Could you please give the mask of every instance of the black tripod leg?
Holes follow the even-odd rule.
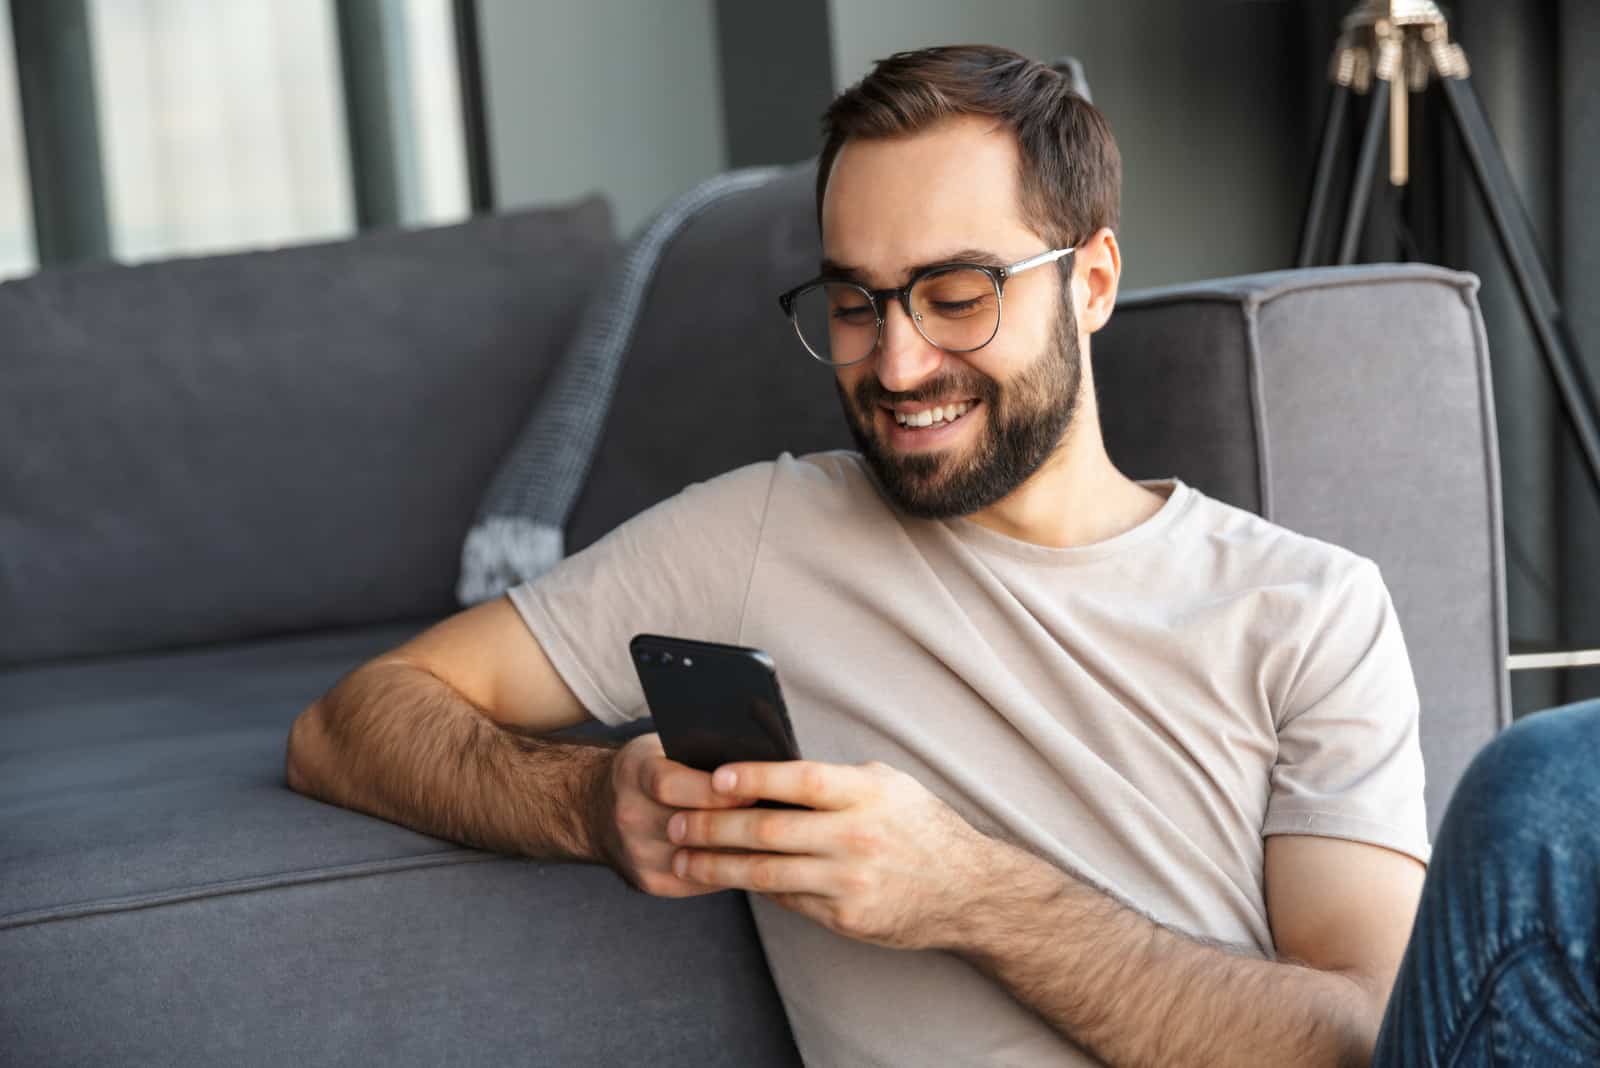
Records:
[[[1440,82],[1502,250],[1588,466],[1596,491],[1600,494],[1600,436],[1596,415],[1600,409],[1595,390],[1582,364],[1576,361],[1562,311],[1539,254],[1535,237],[1492,131],[1474,91],[1466,79],[1440,78]]]
[[[1337,260],[1339,265],[1347,265],[1353,262],[1366,217],[1370,194],[1377,175],[1378,152],[1387,121],[1390,86],[1388,80],[1375,80],[1370,96],[1370,111],[1351,185],[1351,193]]]
[[[1313,184],[1302,228],[1296,266],[1303,268],[1311,266],[1317,261],[1321,236],[1324,230],[1328,196],[1341,137],[1350,89],[1346,86],[1335,83],[1322,132]]]

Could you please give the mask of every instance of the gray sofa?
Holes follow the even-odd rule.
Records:
[[[586,300],[604,300],[615,245],[604,204],[592,202],[428,232],[379,234],[327,246],[127,268],[78,269],[0,285],[0,969],[0,1062],[11,1064],[541,1063],[790,1065],[797,1059],[742,896],[655,901],[600,867],[544,864],[483,854],[295,795],[283,785],[284,734],[297,711],[352,667],[450,612],[461,543],[483,489],[556,363]],[[1421,690],[1430,815],[1436,825],[1456,776],[1508,717],[1497,467],[1487,361],[1471,278],[1427,267],[1371,267],[1264,275],[1127,295],[1093,348],[1108,448],[1125,473],[1179,476],[1206,492],[1377,559],[1397,603]],[[847,444],[827,372],[799,353],[773,295],[811,273],[818,255],[806,168],[710,207],[669,246],[645,300],[609,418],[566,530],[571,551],[684,484],[753,460]]]

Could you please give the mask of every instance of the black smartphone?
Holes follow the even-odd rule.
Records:
[[[801,759],[771,657],[759,649],[639,633],[630,642],[630,653],[665,752],[671,760],[708,772],[727,763],[742,761],[781,761]],[[779,802],[756,802],[761,807],[796,807]]]

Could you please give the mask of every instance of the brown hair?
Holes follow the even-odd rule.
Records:
[[[1067,74],[1008,49],[979,45],[960,45],[901,52],[879,61],[868,75],[834,99],[822,118],[825,142],[818,161],[816,196],[819,225],[824,195],[833,163],[844,142],[851,138],[889,138],[916,133],[945,118],[958,115],[991,116],[1013,129],[1021,149],[1020,197],[1025,218],[1044,239],[1059,247],[1076,244],[1103,227],[1116,228],[1120,218],[1121,156],[1104,115],[1072,89]]]

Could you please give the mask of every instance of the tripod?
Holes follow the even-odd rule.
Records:
[[[1450,43],[1447,22],[1434,0],[1364,0],[1344,20],[1334,55],[1332,77],[1334,88],[1319,146],[1317,166],[1302,230],[1296,265],[1304,268],[1319,262],[1335,164],[1351,94],[1371,95],[1370,109],[1351,182],[1335,263],[1352,263],[1376,178],[1380,141],[1387,119],[1391,184],[1402,187],[1408,183],[1408,94],[1424,92],[1437,81],[1528,318],[1587,465],[1595,490],[1600,494],[1600,400],[1582,364],[1574,359],[1575,347],[1537,246],[1534,231],[1470,80],[1467,60],[1459,45]]]

